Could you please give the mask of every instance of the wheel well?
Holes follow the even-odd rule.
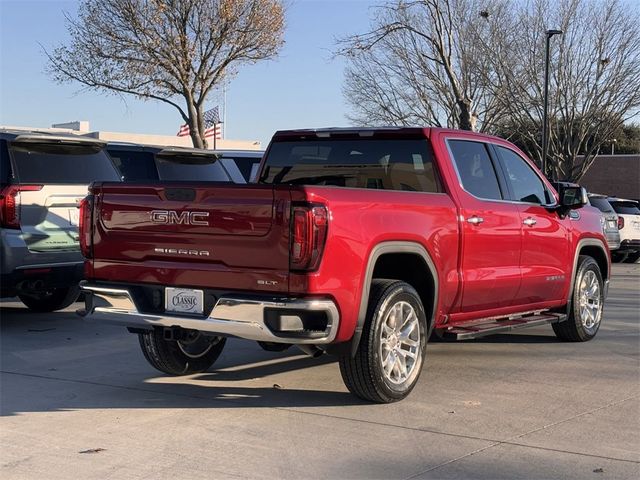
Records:
[[[589,246],[589,245],[581,248],[578,255],[584,255],[592,257],[597,263],[599,267],[603,280],[607,281],[608,277],[608,259],[605,252],[600,248],[596,246]]]
[[[433,319],[436,287],[435,289],[435,280],[429,267],[425,261],[420,255],[411,253],[388,253],[380,256],[376,262],[373,273],[372,278],[401,280],[411,285],[417,292],[422,302],[430,327]]]

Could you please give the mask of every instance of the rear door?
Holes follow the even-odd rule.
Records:
[[[570,258],[570,246],[568,225],[572,220],[568,217],[562,220],[557,211],[544,207],[556,203],[552,193],[530,163],[512,149],[499,145],[495,145],[506,179],[511,199],[518,208],[523,231],[521,260],[522,276],[521,286],[515,298],[515,303],[521,305],[562,299],[566,291],[567,276],[571,275],[570,266],[572,267],[573,257]]]
[[[462,312],[475,312],[510,306],[514,299],[520,285],[521,224],[517,205],[505,201],[507,194],[499,179],[499,172],[487,146],[484,142],[449,138],[447,142],[461,187],[462,256],[463,289],[461,307]]]
[[[48,252],[78,250],[78,203],[88,194],[88,186],[92,181],[119,180],[119,176],[111,161],[104,151],[101,144],[86,143],[82,144],[72,144],[20,142],[13,141],[10,149],[15,169],[15,179],[20,185],[19,211],[20,225],[23,238],[29,250],[33,252]]]

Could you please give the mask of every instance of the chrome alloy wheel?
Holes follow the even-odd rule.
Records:
[[[206,336],[201,334],[200,332],[193,332],[188,334],[186,338],[177,342],[178,347],[183,354],[188,357],[194,359],[202,357],[208,353],[215,344],[219,343],[221,337]]]
[[[380,357],[385,377],[389,382],[398,385],[413,379],[418,374],[421,363],[421,344],[419,320],[412,305],[404,301],[398,301],[389,311],[380,329]]]
[[[598,325],[601,319],[602,312],[601,291],[601,287],[595,272],[591,270],[587,270],[584,274],[580,281],[578,297],[579,304],[580,318],[581,322],[585,329],[591,330]]]

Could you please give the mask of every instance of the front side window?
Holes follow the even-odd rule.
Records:
[[[503,198],[495,170],[485,144],[480,142],[460,140],[450,140],[448,143],[463,187],[467,192],[481,199],[498,200]]]
[[[276,142],[271,145],[260,181],[269,184],[324,185],[358,188],[428,192],[440,192],[441,188],[433,165],[431,152],[426,140],[396,139],[366,139],[322,139],[310,141],[288,141]]]
[[[505,147],[495,146],[502,160],[505,167],[507,178],[513,192],[514,200],[527,203],[548,204],[552,202],[551,196],[540,178],[526,161],[516,153]]]

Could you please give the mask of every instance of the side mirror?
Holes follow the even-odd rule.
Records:
[[[584,187],[576,186],[569,187],[565,187],[561,192],[561,206],[572,209],[584,207],[588,202],[587,192]]]
[[[557,182],[553,185],[559,193],[560,201],[559,205],[561,209],[567,211],[580,208],[588,204],[588,197],[586,189],[574,183],[564,182]]]

